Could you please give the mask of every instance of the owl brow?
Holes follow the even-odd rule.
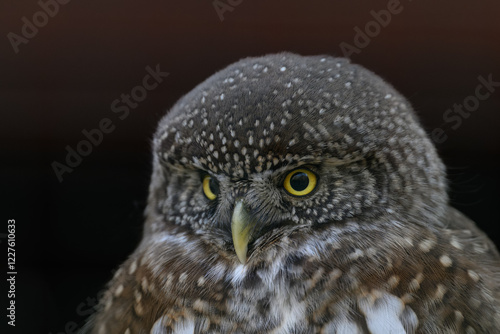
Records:
[[[279,168],[274,171],[279,173],[289,171],[297,168],[303,166],[318,166],[320,165],[333,167],[345,165],[348,165],[355,162],[365,160],[364,156],[354,158],[346,159],[347,158],[341,159],[333,157],[330,157],[326,159],[318,159],[304,160],[289,164]]]
[[[323,165],[330,166],[334,167],[339,166],[351,164],[355,162],[361,161],[365,160],[365,157],[361,156],[360,156],[359,157],[347,159],[340,159],[332,157],[330,158],[325,159],[322,163]]]
[[[197,168],[191,165],[179,164],[173,164],[168,162],[162,161],[161,160],[161,165],[164,167],[169,169],[170,170],[179,172],[190,171],[196,171],[197,169]]]

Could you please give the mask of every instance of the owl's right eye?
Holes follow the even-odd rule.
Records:
[[[210,200],[215,200],[219,192],[219,188],[217,180],[212,177],[209,175],[205,175],[203,179],[203,190],[206,197]]]

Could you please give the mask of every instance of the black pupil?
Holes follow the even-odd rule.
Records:
[[[217,195],[219,192],[219,186],[217,181],[212,177],[210,177],[209,183],[209,187],[213,194]]]
[[[302,172],[298,172],[291,177],[290,182],[291,187],[296,191],[302,191],[306,189],[309,184],[309,178],[306,173]]]

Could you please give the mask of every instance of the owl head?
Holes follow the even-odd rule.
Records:
[[[288,52],[241,60],[211,76],[178,101],[160,122],[153,144],[153,168],[144,239],[164,230],[178,230],[195,237],[244,263],[249,260],[258,245],[270,245],[278,238],[299,229],[317,229],[340,226],[352,220],[365,225],[388,219],[397,220],[400,215],[419,217],[418,221],[439,225],[445,211],[447,200],[444,167],[407,101],[392,87],[373,73],[344,59],[325,56],[299,56]]]

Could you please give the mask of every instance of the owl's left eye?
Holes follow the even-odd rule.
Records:
[[[307,169],[296,169],[288,174],[285,179],[284,183],[284,187],[286,191],[292,195],[297,196],[304,196],[310,193],[315,189],[317,181],[317,177],[314,173]]]
[[[215,200],[219,192],[219,186],[217,180],[209,175],[205,175],[203,179],[203,190],[206,197],[210,200]]]

